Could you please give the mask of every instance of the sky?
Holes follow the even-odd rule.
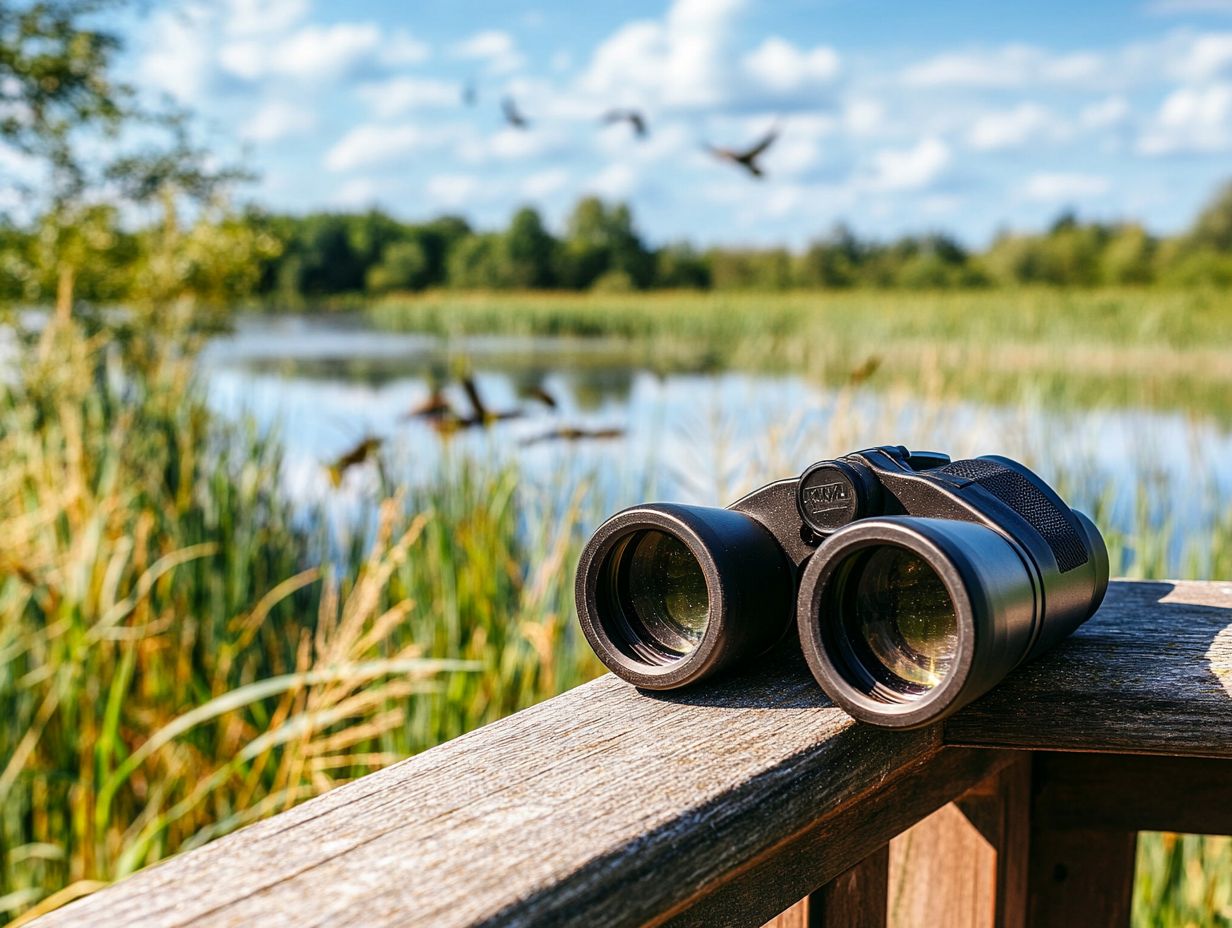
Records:
[[[499,227],[519,205],[535,205],[556,229],[580,195],[628,201],[648,241],[801,246],[843,221],[862,235],[885,238],[911,232],[946,231],[977,248],[1002,229],[1040,229],[1067,208],[1088,219],[1137,219],[1161,234],[1183,228],[1220,182],[1232,176],[1232,0],[969,2],[678,0],[619,3],[489,0],[183,0],[158,3],[123,23],[125,72],[152,98],[167,95],[197,112],[210,142],[242,155],[261,177],[243,196],[279,211],[380,208],[409,221],[453,212],[482,227]],[[763,158],[760,181],[709,155],[704,145],[746,146],[774,127],[780,135]],[[601,126],[599,116],[613,106],[639,108],[650,126],[646,139],[635,139],[628,125]],[[530,124],[524,131],[504,124],[499,101],[511,96]],[[466,86],[474,86],[475,104],[462,102]]]

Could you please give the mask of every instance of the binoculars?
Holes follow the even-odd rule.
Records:
[[[1094,614],[1106,592],[1109,570],[1106,546],[1097,527],[1025,466],[1001,456],[952,461],[945,455],[885,445],[813,464],[798,477],[767,484],[726,508],[650,503],[624,510],[605,521],[586,544],[579,561],[575,594],[581,629],[600,660],[615,674],[638,687],[660,690],[684,687],[769,650],[795,628],[808,666],[829,697],[857,720],[888,728],[916,728],[941,720],[994,687],[1013,668],[1047,650]]]

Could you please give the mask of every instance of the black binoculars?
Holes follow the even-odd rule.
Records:
[[[767,484],[725,509],[673,504],[647,504],[624,510],[602,524],[584,548],[577,571],[576,602],[582,630],[600,660],[619,677],[640,687],[660,690],[684,687],[772,648],[795,626],[809,668],[831,699],[856,719],[887,728],[915,728],[940,720],[988,691],[1016,666],[1051,647],[1094,614],[1106,592],[1109,570],[1106,546],[1097,527],[1023,465],[1001,456],[951,461],[947,455],[884,445],[812,465],[799,477]]]

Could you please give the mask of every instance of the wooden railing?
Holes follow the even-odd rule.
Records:
[[[738,677],[672,696],[646,695],[607,676],[130,878],[39,920],[43,926],[177,925],[533,925],[876,926],[1099,926],[1127,924],[1138,829],[1232,833],[1232,583],[1115,583],[1099,614],[1064,644],[940,727],[898,734],[855,724],[827,701],[799,660],[778,656]]]

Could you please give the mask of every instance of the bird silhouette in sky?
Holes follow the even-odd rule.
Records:
[[[530,124],[526,117],[522,114],[513,98],[508,95],[502,99],[501,104],[502,112],[507,123],[512,127],[521,130],[529,129]]]
[[[648,128],[644,117],[641,112],[635,109],[623,108],[614,108],[607,111],[602,118],[602,122],[607,125],[623,122],[627,122],[632,128],[637,138],[645,138],[648,133]]]
[[[462,100],[463,104],[469,107],[474,107],[478,99],[478,91],[474,81],[469,81],[464,84],[462,91]]]
[[[773,127],[758,142],[746,149],[735,149],[710,145],[706,146],[707,150],[717,158],[739,166],[748,171],[753,177],[762,178],[764,174],[757,160],[774,142],[778,136],[778,127]]]

